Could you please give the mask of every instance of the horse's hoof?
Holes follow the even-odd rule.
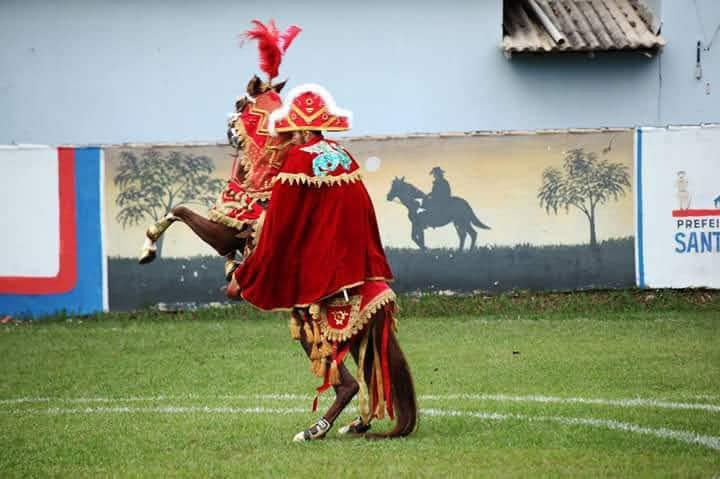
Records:
[[[150,238],[146,238],[143,244],[141,254],[139,258],[139,264],[146,264],[152,262],[156,258],[157,252],[157,248],[154,242]]]
[[[304,431],[297,433],[293,438],[293,442],[305,442],[320,439],[324,439],[327,433],[332,426],[325,418],[320,418],[317,423],[312,426]]]
[[[143,249],[143,250],[139,259],[139,264],[146,264],[151,262],[155,259],[157,254],[155,250],[147,249]]]
[[[361,435],[367,432],[371,428],[371,424],[364,424],[362,416],[359,416],[349,424],[340,428],[338,431],[338,435]]]

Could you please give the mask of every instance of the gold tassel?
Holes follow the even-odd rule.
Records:
[[[326,373],[327,367],[327,361],[324,359],[320,359],[319,361],[318,374],[317,374],[319,377],[324,379]]]
[[[364,424],[369,424],[370,418],[370,414],[368,400],[368,390],[365,378],[365,358],[370,334],[370,330],[366,330],[361,342],[359,349],[358,362],[357,379],[359,386],[359,391],[358,395],[359,399],[359,410]]]
[[[321,360],[312,360],[311,362],[310,369],[311,373],[315,375],[320,377],[324,377],[324,374],[321,375],[322,371],[322,367]]]
[[[329,376],[329,380],[332,385],[337,385],[341,383],[340,372],[339,374],[338,364],[336,360],[332,360],[331,367]]]
[[[332,353],[332,347],[328,341],[324,340],[323,341],[320,350],[320,355],[323,357],[327,357],[331,355]]]
[[[300,327],[300,323],[294,313],[291,316],[289,326],[292,339],[297,340],[301,339]]]
[[[374,378],[373,383],[377,392],[378,399],[373,416],[381,420],[385,418],[385,409],[386,409],[384,393],[382,369],[381,360],[378,346],[380,342],[375,338],[374,345],[373,378]]]
[[[314,343],[314,337],[312,329],[308,321],[304,321],[304,329],[306,341],[309,343]]]
[[[310,355],[310,359],[313,360],[317,360],[321,359],[320,351],[319,351],[317,343],[313,343]]]
[[[314,339],[316,344],[320,344],[322,340],[322,334],[321,334],[318,321],[313,321],[313,329]]]

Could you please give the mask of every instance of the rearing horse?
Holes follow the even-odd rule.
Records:
[[[393,201],[396,197],[408,210],[408,217],[412,225],[411,236],[413,241],[422,249],[426,249],[424,237],[424,230],[430,227],[435,228],[447,225],[453,222],[459,238],[459,250],[463,249],[466,236],[469,235],[471,239],[470,250],[476,246],[477,233],[472,225],[482,229],[491,229],[479,220],[466,200],[454,196],[450,197],[447,208],[427,210],[422,208],[422,202],[427,198],[426,194],[413,185],[405,181],[405,177],[395,177],[392,183],[391,188],[387,195],[387,201]]]
[[[337,397],[321,420],[310,428],[297,434],[293,440],[318,439],[324,437],[337,417],[357,394],[360,399],[360,417],[340,430],[341,434],[367,435],[372,419],[384,417],[385,411],[396,420],[395,426],[389,433],[368,435],[375,438],[408,436],[417,426],[417,405],[411,372],[394,332],[395,293],[382,281],[368,281],[363,284],[343,290],[343,297],[318,298],[318,302],[292,310],[290,329],[292,337],[300,342],[311,362],[311,371],[323,379],[323,385],[317,389],[318,394],[332,386]],[[270,76],[266,84],[254,76],[246,90],[252,99],[238,99],[228,135],[231,143],[242,152],[242,160],[236,161],[237,171],[211,212],[212,219],[205,218],[184,207],[176,207],[163,219],[149,228],[141,262],[150,262],[155,256],[154,243],[173,222],[182,221],[220,254],[232,258],[236,250],[250,253],[258,240],[278,172],[291,145],[289,135],[269,136],[268,117],[282,104],[278,94],[284,83],[272,85],[280,59],[289,43],[300,30],[293,25],[282,35],[272,21],[266,26],[254,19],[255,29],[245,33],[246,37],[259,39],[262,62],[260,67]],[[358,364],[356,380],[342,361],[346,354],[353,356]],[[233,297],[232,292],[234,279],[228,289],[228,296]],[[287,258],[291,259],[293,251],[284,251]],[[233,274],[232,268],[226,268],[226,276]],[[282,281],[282,276],[272,280]]]
[[[250,81],[246,90],[250,98],[243,96],[236,101],[235,108],[236,112],[230,121],[228,131],[229,142],[236,150],[236,157],[228,184],[211,210],[209,219],[183,206],[174,207],[165,217],[148,228],[139,262],[143,265],[154,260],[157,253],[156,243],[172,223],[179,221],[189,226],[195,234],[227,259],[225,273],[228,278],[235,266],[235,253],[246,254],[252,249],[257,229],[262,223],[275,175],[289,146],[289,135],[270,136],[267,127],[267,116],[282,105],[279,94],[286,82],[274,84],[264,83],[255,75]]]

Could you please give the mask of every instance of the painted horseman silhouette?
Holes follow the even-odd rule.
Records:
[[[451,195],[450,185],[444,177],[444,171],[436,166],[430,173],[435,177],[431,194],[426,194],[413,185],[405,181],[405,177],[395,177],[387,197],[387,201],[393,201],[396,197],[408,210],[408,217],[412,225],[411,238],[422,249],[426,249],[424,238],[424,230],[431,227],[437,228],[453,222],[459,238],[459,250],[464,248],[466,236],[471,236],[470,250],[476,246],[477,233],[472,225],[482,229],[491,229],[479,220],[466,200]]]

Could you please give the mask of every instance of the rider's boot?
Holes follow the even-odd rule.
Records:
[[[294,442],[304,442],[319,439],[323,439],[331,428],[332,424],[323,417],[321,417],[316,423],[309,428],[296,434],[293,439]]]
[[[363,420],[362,416],[358,416],[349,424],[340,428],[338,431],[338,435],[360,435],[366,433],[371,428],[371,424],[365,424]]]

